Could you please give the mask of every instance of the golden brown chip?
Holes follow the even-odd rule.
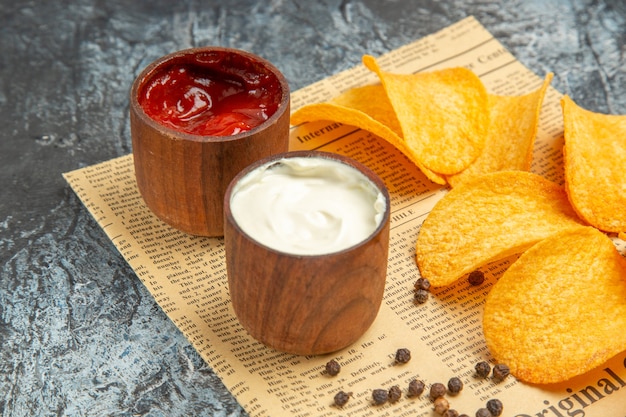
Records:
[[[564,149],[566,189],[572,204],[579,215],[592,225],[604,231],[617,233],[626,231],[626,176],[624,172],[626,165],[626,115],[609,115],[591,112],[578,106],[569,97],[564,96],[561,102],[563,111],[565,145]]]
[[[617,251],[609,237],[591,227],[582,227],[549,237],[530,248],[513,263],[488,294],[484,310],[483,329],[488,348],[497,361],[507,364],[515,378],[533,383],[553,383],[563,381],[584,373],[600,365],[626,348],[626,260]]]
[[[487,92],[481,80],[470,70],[459,67],[414,74],[397,74],[381,71],[374,57],[365,55],[362,60],[367,68],[378,74],[402,129],[402,136],[408,146],[427,169],[442,175],[451,175],[459,172],[468,167],[483,150],[489,121],[488,114]]]
[[[391,130],[395,138],[399,139],[401,135],[401,128],[384,90],[381,84],[375,84],[349,89],[327,102],[305,105],[294,112],[291,116],[291,124],[296,125],[315,120],[328,120],[339,121],[338,118],[345,118],[355,123],[347,123],[370,131],[382,129],[380,136],[386,136],[390,134],[385,130]],[[354,112],[346,112],[351,109]]]
[[[548,73],[541,87],[527,95],[515,96],[488,95],[490,122],[483,151],[469,167],[457,174],[447,177],[447,181],[452,186],[456,186],[461,182],[489,172],[509,170],[530,170],[533,154],[533,150],[539,122],[540,113],[546,91],[553,77],[553,73]]]
[[[416,258],[421,276],[428,279],[434,287],[449,285],[466,274],[488,263],[523,251],[537,242],[555,233],[574,227],[579,227],[582,222],[572,208],[562,187],[538,175],[523,171],[502,171],[487,174],[460,184],[447,193],[434,207],[422,225],[418,235],[416,247]]]
[[[401,137],[402,132],[398,121],[382,86],[378,84],[354,88],[347,91],[328,102],[306,105],[295,111],[291,116],[291,124],[297,125],[307,122],[319,120],[330,120],[358,127],[371,133],[387,141],[403,153],[432,181],[439,184],[445,184],[445,178],[427,169],[416,156],[414,152],[409,148]]]

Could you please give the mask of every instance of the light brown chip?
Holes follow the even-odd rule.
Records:
[[[609,115],[591,112],[580,107],[568,96],[564,96],[561,101],[564,119],[564,131],[565,145],[564,149],[566,189],[572,204],[581,217],[600,230],[611,232],[626,232],[626,175],[624,170],[626,166],[626,115]]]
[[[538,175],[523,171],[501,171],[484,175],[460,184],[447,193],[435,206],[422,225],[417,238],[416,257],[421,276],[430,280],[432,286],[437,287],[448,285],[470,272],[488,263],[523,251],[537,242],[563,230],[578,226],[582,223],[572,208],[562,187]]]
[[[488,124],[487,92],[481,80],[470,70],[459,67],[414,74],[397,74],[381,71],[374,57],[366,55],[362,58],[364,65],[379,76],[402,129],[402,135],[408,147],[412,149],[426,168],[441,175],[451,175],[459,172],[468,167],[483,150]]]
[[[527,95],[515,96],[488,95],[490,122],[483,151],[469,167],[457,174],[447,177],[447,181],[452,186],[456,186],[461,182],[489,172],[509,170],[530,170],[533,154],[534,144],[538,128],[540,113],[547,89],[554,75],[550,72],[545,78],[541,87]]]
[[[483,329],[488,348],[496,360],[509,366],[512,374],[520,380],[543,384],[564,381],[591,370],[626,349],[626,260],[617,251],[609,238],[593,227],[582,227],[551,236],[531,247],[514,262],[494,286],[488,294],[484,310]]]
[[[305,105],[294,112],[291,116],[291,124],[297,125],[307,122],[319,120],[330,120],[358,127],[371,133],[387,141],[403,153],[432,181],[439,184],[446,184],[445,178],[427,169],[418,158],[413,150],[408,147],[401,136],[402,132],[394,111],[382,86],[378,84],[350,89],[328,102]]]

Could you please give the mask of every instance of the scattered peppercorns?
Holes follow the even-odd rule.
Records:
[[[396,351],[395,357],[395,361],[398,363],[407,363],[410,361],[411,357],[411,353],[409,349],[403,348],[401,348]]]
[[[402,393],[402,392],[399,386],[393,386],[389,389],[388,394],[388,400],[392,403],[394,403],[401,399]]]
[[[409,382],[407,397],[419,397],[423,393],[425,389],[425,385],[423,381],[415,379],[414,379]]]
[[[372,393],[372,398],[375,405],[381,405],[387,402],[388,398],[388,391],[383,389],[374,389]]]
[[[490,412],[487,408],[481,408],[476,411],[476,417],[492,417],[491,413]]]
[[[430,398],[434,400],[445,395],[447,391],[447,389],[445,385],[437,382],[438,383],[433,383],[430,388]]]
[[[457,417],[469,417],[469,415],[465,414],[461,414]]]
[[[430,281],[426,278],[421,277],[416,280],[414,287],[415,291],[414,296],[414,302],[417,304],[422,304],[428,301],[430,288],[431,286]]]
[[[335,376],[340,373],[341,368],[340,364],[335,360],[333,359],[326,363],[325,367],[327,374],[331,376]]]
[[[479,377],[483,378],[487,378],[491,372],[491,368],[490,364],[486,361],[481,361],[477,363],[476,362],[475,369],[476,373]]]
[[[481,285],[484,281],[484,274],[481,270],[476,270],[471,272],[468,276],[468,281],[470,285],[477,286]]]
[[[429,291],[431,286],[430,281],[426,278],[418,278],[414,285],[415,290],[422,290]]]
[[[414,300],[416,304],[423,304],[428,301],[429,296],[429,292],[425,290],[421,289],[420,289],[415,292],[414,296]]]
[[[466,414],[460,414],[456,409],[451,409],[448,400],[444,397],[447,393],[454,395],[459,394],[464,388],[463,381],[457,377],[450,377],[447,386],[438,382],[431,384],[429,394],[434,406],[435,412],[443,417],[470,417]],[[491,372],[493,380],[501,381],[510,375],[510,368],[505,364],[498,364],[493,367],[486,361],[481,361],[475,364],[475,370],[478,377],[487,378]],[[402,390],[397,384],[388,389],[375,389],[371,392],[374,405],[381,405],[387,402],[394,403],[400,400],[402,396]],[[503,403],[497,399],[490,399],[485,406],[476,411],[475,417],[499,417],[503,411]],[[426,389],[423,381],[414,379],[409,382],[407,393],[407,397],[420,397]],[[338,391],[334,397],[334,404],[338,407],[343,407],[352,396],[352,392]],[[405,348],[398,348],[394,357],[397,363],[406,363],[411,360],[411,352]],[[325,364],[325,369],[328,375],[335,376],[340,372],[342,366],[333,358]],[[430,284],[426,279],[420,278],[415,285],[417,292],[424,291],[427,295]],[[481,273],[481,271],[475,271],[469,275]]]
[[[505,364],[498,364],[494,366],[492,373],[493,378],[499,381],[501,381],[505,379],[510,373],[510,368]]]
[[[343,391],[339,391],[334,397],[334,402],[336,406],[342,407],[347,403],[349,399],[352,395],[352,391],[347,393]]]
[[[434,409],[437,414],[442,415],[447,411],[449,410],[450,406],[448,401],[443,397],[439,397],[434,400]]]
[[[463,390],[464,385],[461,379],[457,377],[453,377],[449,379],[448,384],[448,390],[450,394],[455,395],[459,393]]]
[[[492,416],[497,417],[501,415],[503,411],[503,405],[501,401],[497,399],[491,399],[487,402],[486,407],[491,414]]]

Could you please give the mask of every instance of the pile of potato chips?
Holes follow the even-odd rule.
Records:
[[[372,133],[389,142],[403,153],[434,183],[454,185],[487,172],[503,170],[529,170],[530,166],[541,106],[553,74],[548,74],[542,86],[532,93],[521,96],[502,96],[489,94],[481,80],[469,69],[457,67],[431,72],[411,74],[398,74],[382,71],[373,57],[367,55],[362,58],[365,66],[377,74],[382,83],[352,89],[328,102],[304,106],[292,114],[291,121],[294,125],[316,120],[332,120],[359,127]]]
[[[534,383],[553,383],[562,381],[591,370],[626,348],[626,260],[617,250],[609,237],[580,218],[572,205],[564,188],[533,173],[521,171],[501,171],[487,174],[453,188],[437,203],[424,222],[419,232],[416,248],[416,258],[421,276],[429,279],[433,287],[446,286],[490,262],[521,253],[493,286],[486,299],[483,320],[483,333],[490,352],[497,361],[509,365],[512,374],[519,379]],[[608,311],[611,319],[601,319]]]
[[[422,276],[428,278],[434,287],[449,285],[468,273],[487,263],[521,252],[539,241],[565,229],[583,225],[590,225],[605,232],[623,234],[626,229],[626,175],[622,172],[626,164],[626,117],[593,113],[579,107],[566,95],[562,100],[565,129],[565,188],[553,183],[538,175],[523,171],[496,171],[478,176],[455,187],[433,208],[421,227],[416,247],[416,258]]]
[[[606,233],[615,234],[626,241],[626,115],[604,115],[579,108],[568,96],[563,97],[565,187],[529,172],[542,103],[553,74],[548,74],[540,88],[524,96],[498,96],[490,94],[476,75],[464,68],[451,68],[427,73],[395,74],[383,71],[372,56],[363,56],[364,65],[379,76],[380,84],[352,89],[328,102],[305,106],[292,114],[292,125],[315,120],[332,120],[360,127],[388,141],[406,155],[432,182],[453,187],[434,207],[421,227],[416,244],[416,259],[421,276],[428,279],[433,287],[446,286],[488,263],[516,254],[521,254],[492,288],[485,303],[483,329],[488,348],[496,360],[507,363],[517,378],[534,383],[554,383],[587,372],[626,348],[626,262]],[[600,318],[608,311],[612,312],[610,321]]]

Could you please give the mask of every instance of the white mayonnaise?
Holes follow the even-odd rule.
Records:
[[[362,173],[349,165],[324,157],[290,157],[264,165],[247,174],[233,188],[230,200],[233,217],[242,230],[261,244],[286,253],[301,255],[316,255],[337,252],[360,243],[372,234],[382,220],[386,207],[385,198],[375,185]]]

